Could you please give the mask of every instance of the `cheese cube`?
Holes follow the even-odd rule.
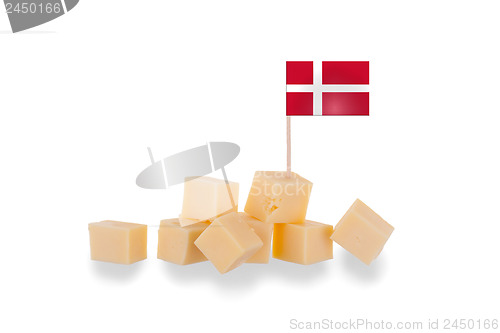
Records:
[[[256,253],[263,245],[263,243],[256,233],[251,229],[249,225],[242,221],[238,213],[233,212],[222,216],[214,220],[196,240],[195,244],[200,250],[211,262],[220,273],[225,273],[239,266]]]
[[[273,257],[282,260],[307,265],[333,258],[332,250],[333,244],[330,238],[333,231],[333,226],[307,220],[303,223],[287,224],[274,224]]]
[[[123,264],[130,264],[147,258],[147,225],[114,221],[108,220],[89,224],[88,226],[90,239],[91,259],[101,261]]]
[[[311,182],[294,173],[289,179],[286,175],[286,172],[274,171],[256,171],[252,185],[246,204],[244,211],[250,215],[266,223],[300,223],[304,222],[312,186]]]
[[[262,240],[263,244],[262,248],[258,250],[255,254],[246,261],[246,263],[268,263],[270,254],[271,244],[273,229],[273,224],[263,222],[259,220],[252,217],[246,213],[241,212],[237,214],[239,214],[241,219],[250,226],[257,235]]]
[[[199,177],[184,182],[184,197],[181,218],[203,221],[211,219],[232,211],[237,211],[239,187],[239,184],[235,182],[229,182],[231,192],[235,207],[233,208],[232,204],[225,181],[209,177]],[[189,224],[189,220],[184,220],[183,223],[185,225]]]
[[[160,222],[160,227],[158,231],[158,247],[157,258],[180,265],[185,265],[200,262],[208,260],[194,244],[194,242],[204,230],[208,227],[209,223],[203,222],[190,225],[182,228],[178,219],[167,219]]]
[[[361,200],[357,199],[337,224],[333,233],[332,239],[363,262],[368,265],[379,255],[394,229],[391,225],[384,220],[366,205]]]

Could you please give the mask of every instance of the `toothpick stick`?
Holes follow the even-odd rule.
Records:
[[[235,204],[230,187],[228,179],[226,174],[225,169],[224,167],[221,167],[221,172],[222,170],[223,175],[226,185],[227,189],[231,202],[231,204],[234,211],[236,207]]]
[[[287,116],[287,141],[287,177],[290,178],[291,176],[291,117],[289,116]]]

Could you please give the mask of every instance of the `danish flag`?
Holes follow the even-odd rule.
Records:
[[[368,90],[369,78],[369,61],[324,61],[320,62],[306,61],[286,61],[286,116],[309,115],[369,115],[369,94]]]

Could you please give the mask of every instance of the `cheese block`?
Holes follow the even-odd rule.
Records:
[[[357,199],[337,224],[333,233],[332,239],[367,265],[368,265],[379,255],[388,239],[393,232],[394,228],[365,204],[361,200]]]
[[[300,264],[307,265],[334,258],[333,257],[333,243],[330,238],[333,231],[333,226],[317,222],[307,220],[303,223],[285,224],[274,224],[273,249],[273,258]]]
[[[228,182],[233,199],[232,202],[225,181],[209,177],[199,177],[194,179],[189,180],[184,183],[184,195],[182,211],[180,216],[182,220],[182,225],[189,225],[189,219],[197,222],[212,219],[229,212],[236,212],[238,204],[239,183],[233,182]],[[233,202],[235,206],[233,208]]]
[[[194,243],[200,250],[211,262],[220,273],[225,273],[230,271],[239,266],[255,254],[264,245],[261,240],[248,224],[241,219],[238,213],[234,212],[222,216],[214,220],[203,232]]]
[[[243,212],[240,212],[239,215],[242,220],[243,221],[248,224],[261,240],[263,244],[262,248],[257,251],[253,256],[246,260],[246,263],[268,263],[269,261],[273,228],[273,224],[263,222]]]
[[[123,264],[130,264],[147,258],[147,225],[141,224],[123,222],[106,220],[101,222],[91,223],[88,226],[90,238],[91,259],[101,261]]]
[[[266,223],[300,223],[304,222],[308,205],[309,199],[313,183],[295,173],[291,173],[291,177],[287,177],[286,172],[276,171],[257,171],[254,176],[252,185],[245,207],[244,211],[250,215]]]
[[[174,219],[161,220],[158,232],[158,245],[157,258],[173,263],[181,265],[186,265],[206,261],[207,259],[194,244],[194,242],[204,230],[208,227],[209,223],[205,222],[201,222],[184,227],[180,226],[179,219],[174,218]]]

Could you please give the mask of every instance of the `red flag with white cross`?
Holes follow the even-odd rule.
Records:
[[[369,61],[324,61],[320,62],[306,61],[286,61],[286,116],[326,115],[369,115],[369,94],[368,90],[369,80]]]

